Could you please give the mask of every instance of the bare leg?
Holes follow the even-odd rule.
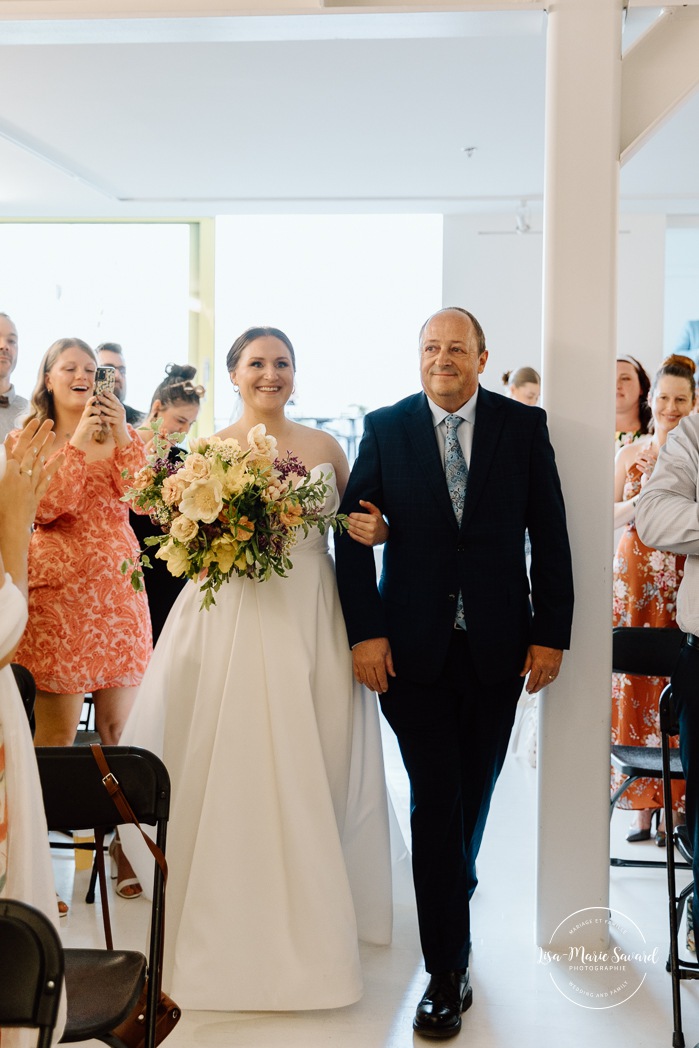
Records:
[[[103,745],[117,745],[119,741],[126,720],[136,698],[137,687],[103,689],[93,692],[95,707],[95,727],[100,736]],[[142,894],[142,889],[128,860],[122,850],[117,831],[114,840],[110,846],[110,856],[114,859],[117,869],[117,893],[124,898],[136,898]]]
[[[93,692],[95,712],[95,726],[103,745],[117,745],[119,741],[126,720],[135,700],[138,687],[100,689]]]
[[[35,746],[71,746],[74,741],[84,700],[84,693],[74,694],[55,694],[37,690],[35,706],[36,729],[34,740]]]

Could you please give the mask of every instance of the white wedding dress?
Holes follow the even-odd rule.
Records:
[[[172,804],[167,847],[168,866],[164,987],[184,1009],[243,1010],[293,1010],[338,1007],[358,1000],[362,988],[357,939],[379,944],[390,943],[392,923],[391,866],[386,793],[376,697],[355,684],[327,537],[314,528],[290,552],[294,566],[288,577],[259,582],[234,577],[216,593],[216,607],[201,611],[198,585],[190,582],[173,605],[120,743],[142,746],[162,755],[172,780]],[[123,843],[145,887],[152,883],[152,860],[137,835],[124,828]],[[338,499],[331,474],[332,491],[324,512],[336,512]],[[332,468],[326,463],[311,472],[328,474]]]

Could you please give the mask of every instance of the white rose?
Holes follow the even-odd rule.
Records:
[[[266,434],[266,427],[262,424],[258,424],[251,429],[247,435],[247,440],[252,457],[256,459],[265,459],[271,463],[276,459],[277,447],[277,441],[275,437]]]
[[[179,507],[181,513],[193,521],[200,521],[206,523],[212,523],[218,516],[223,506],[222,493],[222,484],[217,480],[211,477],[207,479],[197,480],[190,484],[185,491]]]

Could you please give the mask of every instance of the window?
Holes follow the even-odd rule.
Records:
[[[442,217],[438,215],[278,215],[222,217],[216,222],[216,429],[229,424],[236,414],[236,399],[226,375],[226,355],[235,338],[249,326],[268,325],[281,328],[294,344],[297,360],[296,392],[291,410],[298,419],[319,421],[344,441],[351,455],[353,433],[361,433],[361,416],[365,411],[395,401],[419,388],[417,342],[419,329],[428,315],[442,305]]]
[[[187,363],[189,348],[189,224],[149,223],[0,223],[0,311],[8,313],[18,328],[20,353],[12,381],[20,394],[29,397],[35,385],[39,362],[51,343],[61,337],[79,337],[94,347],[105,340],[122,344],[128,368],[127,402],[145,411],[168,362]]]

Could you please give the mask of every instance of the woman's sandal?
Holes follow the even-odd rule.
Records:
[[[69,912],[69,908],[68,904],[63,901],[56,893],[57,904],[59,919],[67,916]]]
[[[111,842],[108,850],[111,866],[111,879],[117,881],[115,888],[117,895],[125,899],[134,899],[141,896],[143,889],[128,860],[124,854],[119,840],[116,836]]]

